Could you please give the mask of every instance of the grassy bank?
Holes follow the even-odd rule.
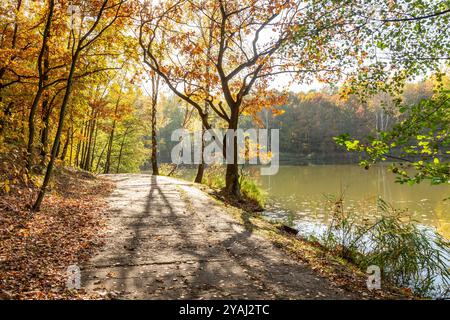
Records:
[[[419,296],[446,299],[450,298],[450,271],[448,267],[450,262],[450,242],[433,230],[419,226],[411,219],[411,215],[405,210],[398,210],[380,198],[378,200],[378,210],[382,216],[374,219],[359,219],[353,210],[346,209],[342,197],[330,201],[331,219],[326,232],[318,239],[322,245],[335,254],[353,263],[364,270],[372,266],[378,267],[381,271],[383,280],[391,282],[400,287],[406,287],[411,289],[413,293]]]

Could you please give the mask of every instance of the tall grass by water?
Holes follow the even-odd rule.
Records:
[[[397,210],[380,198],[378,202],[378,208],[382,213],[381,217],[374,220],[367,220],[362,221],[352,212],[344,209],[342,196],[332,201],[332,216],[326,230],[320,241],[324,246],[338,255],[356,264],[364,270],[372,264],[381,268],[383,279],[400,287],[409,287],[413,293],[419,296],[439,298],[449,298],[450,272],[450,243],[437,233],[428,228],[420,227],[412,221],[404,211]]]

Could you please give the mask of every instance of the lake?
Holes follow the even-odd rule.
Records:
[[[412,186],[395,183],[395,175],[387,171],[387,166],[383,165],[376,166],[366,170],[355,164],[347,165],[316,165],[294,166],[281,166],[278,173],[273,176],[262,176],[258,175],[259,170],[252,168],[253,176],[261,187],[268,193],[268,205],[264,215],[270,219],[279,219],[296,228],[302,236],[322,236],[326,230],[326,225],[330,217],[330,195],[338,196],[343,195],[345,209],[362,218],[375,218],[380,216],[382,212],[377,208],[377,199],[380,197],[397,209],[405,210],[403,214],[415,220],[417,224],[432,228],[446,238],[450,240],[450,200],[443,200],[450,197],[450,185],[431,186],[428,182]],[[442,295],[440,289],[444,283],[441,275],[437,274],[433,282],[436,287],[427,293],[434,298]],[[444,256],[449,259],[448,252]]]
[[[420,224],[433,227],[442,235],[448,239],[450,238],[450,200],[445,201],[444,199],[450,197],[450,185],[431,186],[426,180],[421,184],[412,186],[395,183],[395,175],[387,171],[387,166],[376,166],[366,170],[355,164],[347,164],[345,165],[316,165],[294,166],[281,166],[278,173],[272,176],[261,176],[252,168],[254,178],[263,190],[267,192],[269,201],[266,215],[272,218],[280,218],[307,232],[309,227],[328,221],[330,209],[328,198],[332,195],[338,198],[342,193],[345,208],[355,214],[364,217],[375,217],[381,215],[377,207],[377,200],[379,196],[396,208],[407,210],[404,214],[409,216]]]

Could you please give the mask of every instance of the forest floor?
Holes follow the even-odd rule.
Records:
[[[82,287],[88,294],[106,298],[131,299],[352,299],[406,298],[408,293],[391,290],[371,292],[366,289],[366,275],[339,260],[323,252],[319,247],[301,240],[294,235],[281,231],[274,225],[252,214],[236,208],[214,198],[211,191],[199,185],[167,177],[138,174],[122,174],[105,176],[117,186],[107,200],[109,205],[107,223],[103,236],[105,244],[100,251],[82,266]]]
[[[80,264],[89,259],[102,244],[101,231],[107,226],[106,211],[108,207],[105,198],[115,187],[112,183],[103,179],[98,179],[92,174],[71,169],[62,169],[58,168],[42,206],[40,212],[32,212],[30,208],[38,192],[36,184],[15,179],[16,183],[7,194],[0,194],[0,299],[72,299],[95,298],[99,295],[90,295],[82,290],[67,290],[66,283],[67,278],[66,274],[68,266]],[[9,168],[6,172],[13,172],[13,168]]]

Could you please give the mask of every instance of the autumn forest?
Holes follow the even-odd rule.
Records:
[[[450,2],[444,1],[305,0],[4,0],[0,7],[0,299],[319,299],[385,299],[448,298],[450,281],[449,258],[450,217],[448,204],[450,175]],[[216,130],[278,130],[267,148],[247,137],[242,155],[236,137],[213,140],[225,162],[210,164],[205,157],[209,131]],[[175,147],[187,142],[173,134],[179,130],[201,137],[199,163],[179,163],[173,160]],[[369,266],[381,269],[381,287],[371,287],[365,278]],[[277,158],[277,173],[269,178],[258,168]],[[245,163],[259,157],[256,167],[238,162],[241,157]],[[303,228],[316,230],[314,235],[302,235]],[[146,275],[138,282],[135,273]]]

